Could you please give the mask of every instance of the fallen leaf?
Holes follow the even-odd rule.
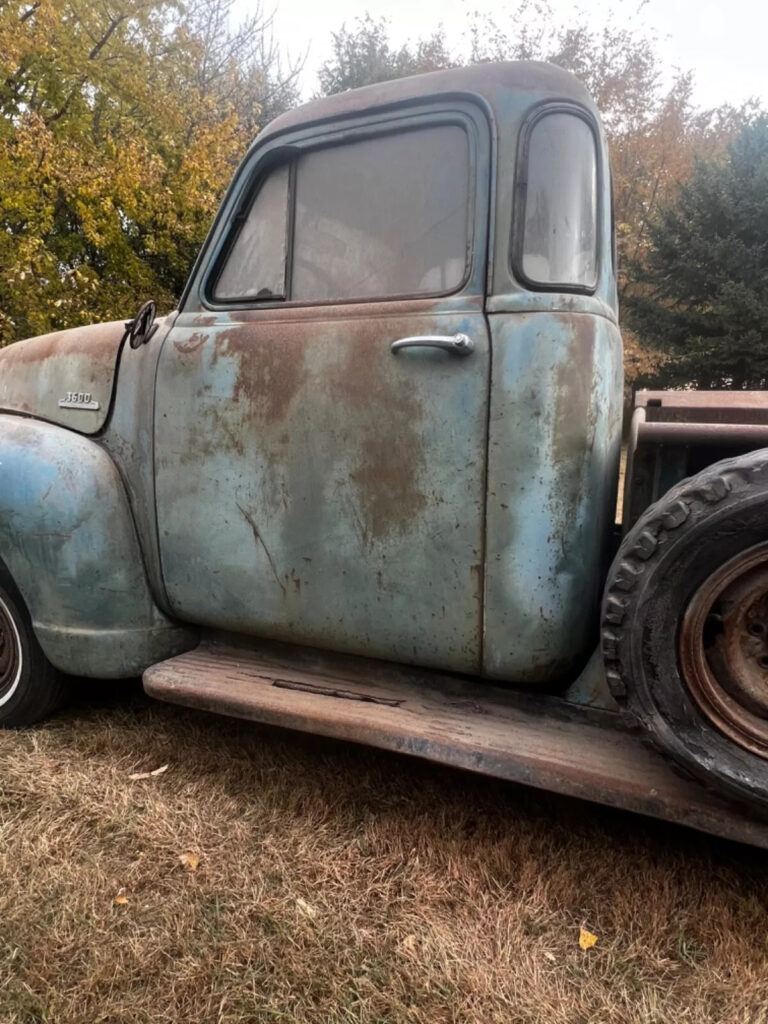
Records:
[[[598,942],[598,936],[591,932],[582,926],[581,925],[579,935],[579,945],[582,950],[586,950],[592,947]]]
[[[129,781],[135,781],[147,779],[161,775],[167,771],[170,765],[166,764],[154,770],[146,772],[140,772],[129,774]]]
[[[199,855],[193,852],[184,852],[179,855],[179,860],[182,866],[189,872],[195,872],[198,867],[200,859]]]
[[[114,898],[114,904],[121,906],[129,904],[129,898],[125,893],[125,889],[122,887]]]
[[[312,920],[316,918],[319,910],[299,896],[296,901],[297,907],[304,916]]]

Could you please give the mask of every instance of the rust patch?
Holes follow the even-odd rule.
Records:
[[[82,356],[109,366],[113,364],[117,350],[125,329],[122,321],[74,328],[59,332],[55,332],[19,341],[0,350],[0,365],[6,366],[34,364],[43,362],[53,357]]]
[[[562,360],[555,371],[555,408],[552,443],[552,454],[560,485],[557,497],[560,506],[575,512],[582,502],[585,472],[596,427],[597,415],[593,394],[594,386],[593,370],[594,362],[595,328],[592,316],[575,314],[556,318],[563,328],[571,334],[567,357]]]
[[[411,529],[426,505],[426,496],[418,490],[419,458],[419,449],[414,452],[409,443],[395,445],[391,436],[384,432],[377,436],[368,438],[363,447],[364,455],[357,469],[349,475],[357,489],[364,516],[363,532],[365,541],[384,536],[394,527],[404,531]]]
[[[226,437],[226,442],[232,451],[241,456],[245,454],[244,436],[242,432],[238,433],[233,428],[230,418],[222,408],[215,406],[211,408],[213,423],[209,437],[205,423],[200,433],[199,442],[201,449],[206,450],[208,454],[213,454],[220,449],[222,439]]]
[[[174,341],[174,348],[181,353],[186,354],[191,354],[197,351],[204,345],[208,338],[208,335],[202,332],[194,332],[186,342]]]
[[[0,409],[38,416],[51,422],[63,424],[83,433],[94,433],[102,427],[107,417],[124,325],[121,321],[52,333],[14,343],[0,351]],[[88,413],[60,407],[59,402],[71,388],[90,396],[99,405],[87,407]]]
[[[557,367],[555,377],[556,409],[553,442],[553,452],[556,464],[569,462],[575,455],[584,457],[586,429],[582,426],[588,420],[594,427],[595,415],[592,406],[593,369],[595,336],[592,318],[587,315],[574,315],[556,318],[572,336],[568,349],[568,356]]]
[[[373,703],[395,708],[399,707],[403,704],[404,700],[389,698],[369,693],[312,683],[298,680],[274,679],[272,685],[279,688],[323,696],[360,701],[366,703]]]
[[[226,329],[217,335],[215,345],[215,358],[222,356],[236,360],[238,368],[233,396],[234,402],[246,402],[252,411],[267,423],[276,423],[286,415],[295,397],[306,381],[305,339],[296,337],[294,331],[289,329],[284,332],[278,345],[272,337],[260,345],[258,338],[264,328],[252,330],[239,326]]]
[[[200,458],[212,457],[226,449],[242,457],[245,452],[245,440],[243,432],[235,429],[233,418],[229,416],[226,407],[210,405],[204,408],[203,414],[193,421],[188,434],[189,446],[180,457],[182,462],[197,464]]]
[[[421,434],[423,411],[412,388],[403,386],[398,363],[391,362],[389,347],[381,344],[381,324],[361,325],[361,332],[349,342],[345,359],[328,373],[328,386],[343,405],[352,427],[356,431],[355,446],[359,453],[357,464],[349,474],[355,487],[363,520],[359,525],[362,538],[366,545],[392,531],[408,532],[427,505],[427,498],[419,486],[424,469]],[[392,325],[393,337],[398,329]]]

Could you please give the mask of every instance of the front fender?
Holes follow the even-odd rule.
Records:
[[[155,604],[148,585],[139,543],[124,486],[117,469],[107,452],[94,441],[47,423],[0,413],[0,558],[14,579],[28,607],[39,642],[50,661],[64,673],[101,678],[127,678],[141,673],[148,665],[189,648],[196,642],[194,633],[170,621]]]

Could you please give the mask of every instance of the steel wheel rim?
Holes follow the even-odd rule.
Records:
[[[681,623],[678,647],[682,679],[699,709],[717,729],[744,749],[768,760],[768,542],[748,549],[726,562],[703,583],[690,600]]]
[[[10,610],[0,595],[0,706],[6,703],[12,697],[20,682],[22,667],[22,654],[20,634]]]

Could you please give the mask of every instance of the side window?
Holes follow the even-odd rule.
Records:
[[[259,298],[268,299],[286,297],[287,236],[289,184],[289,165],[283,165],[275,169],[264,181],[258,190],[249,210],[237,233],[215,288],[215,298],[224,301]]]
[[[452,124],[374,138],[355,143],[311,152],[300,158],[297,165],[292,299],[303,301],[366,298],[453,291],[464,281],[467,258],[469,198],[469,145],[465,130]]]
[[[458,125],[440,125],[395,133],[309,151],[271,173],[262,184],[231,246],[215,285],[213,298],[220,301],[289,299],[305,302],[382,298],[456,291],[466,278],[470,236],[470,158],[468,133]],[[293,233],[287,245],[288,224]]]
[[[526,180],[521,251],[519,262],[523,277],[532,284],[552,288],[559,286],[593,289],[597,282],[597,158],[595,137],[588,123],[577,115],[564,112],[553,112],[536,120],[528,138]]]

